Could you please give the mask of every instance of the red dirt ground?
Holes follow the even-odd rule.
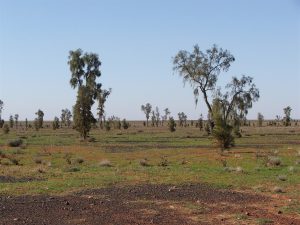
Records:
[[[20,196],[16,197],[0,196],[0,224],[55,224],[59,225],[70,224],[88,224],[119,225],[166,224],[179,225],[210,224],[258,224],[259,220],[265,221],[265,224],[300,224],[300,218],[296,215],[289,215],[281,211],[277,199],[265,196],[214,188],[205,184],[189,184],[180,186],[162,185],[147,185],[120,187],[111,187],[92,190],[87,190],[66,196]]]

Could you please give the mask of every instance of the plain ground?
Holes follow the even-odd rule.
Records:
[[[42,222],[46,224],[218,224],[300,224],[300,126],[284,127],[265,126],[261,127],[242,127],[242,138],[237,138],[235,147],[221,156],[213,144],[213,140],[195,127],[177,128],[176,132],[170,133],[166,127],[145,127],[139,122],[131,122],[131,127],[127,130],[112,130],[108,132],[96,129],[91,132],[90,142],[81,141],[76,131],[66,128],[55,130],[44,128],[38,131],[18,129],[12,129],[8,135],[0,134],[1,163],[0,168],[0,224],[36,224]],[[8,147],[7,142],[20,137],[24,143],[22,147]],[[268,158],[276,158],[281,161],[278,166],[268,164]]]

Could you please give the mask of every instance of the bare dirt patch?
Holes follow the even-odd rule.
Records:
[[[128,225],[143,224],[170,224],[174,225],[191,224],[233,224],[238,222],[240,224],[256,224],[259,219],[266,219],[273,224],[300,224],[300,218],[294,215],[287,215],[277,211],[271,207],[276,201],[271,197],[238,192],[230,190],[219,189],[203,184],[192,184],[190,185],[175,186],[169,185],[146,185],[119,187],[112,187],[90,190],[86,190],[67,196],[26,196],[12,197],[4,196],[0,197],[0,224],[103,224],[107,225],[112,224]]]

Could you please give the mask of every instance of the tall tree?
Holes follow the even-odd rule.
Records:
[[[221,109],[223,122],[228,123],[238,116],[243,117],[248,113],[248,109],[252,108],[252,103],[258,100],[259,96],[259,91],[253,82],[253,78],[248,76],[242,76],[240,79],[233,77],[231,82],[227,85],[225,94],[221,94],[221,89],[217,88],[217,83],[219,75],[222,71],[228,71],[232,63],[235,59],[228,50],[224,50],[214,45],[209,49],[204,52],[200,50],[198,45],[195,45],[192,53],[182,50],[173,58],[174,71],[178,72],[183,78],[184,83],[189,82],[193,89],[196,105],[201,93],[208,109],[210,120],[210,126],[212,130],[214,128],[215,120],[219,115],[215,116],[211,105],[216,101]]]
[[[35,114],[37,115],[37,118],[36,118],[38,129],[42,128],[43,126],[43,122],[44,112],[43,111],[39,109]]]
[[[103,90],[101,89],[101,85],[98,85],[96,93],[98,104],[98,108],[99,124],[100,128],[103,129],[104,121],[105,110],[104,109],[105,103],[108,97],[111,93],[112,89],[106,90],[105,89]]]
[[[14,126],[14,119],[12,115],[10,115],[9,120],[10,128],[13,128]]]
[[[16,129],[18,129],[18,121],[19,123],[18,118],[19,120],[19,115],[17,114],[14,115]]]
[[[285,117],[284,115],[283,121],[284,119],[284,125],[286,126],[290,126],[291,124],[291,115],[290,117],[292,109],[290,106],[288,106],[282,110],[284,110]]]
[[[261,127],[262,127],[263,122],[264,118],[264,116],[260,113],[258,113],[257,118],[258,122],[258,126]]]
[[[168,120],[168,116],[169,116],[171,112],[170,111],[167,107],[166,109],[165,107],[164,112],[165,113],[162,117],[162,126],[164,122],[164,121]]]
[[[3,109],[4,103],[0,98],[0,122],[2,119],[2,111]]]
[[[101,62],[98,55],[94,53],[85,53],[84,55],[81,49],[77,49],[77,50],[69,52],[69,60],[68,62],[71,73],[70,85],[73,89],[78,88],[77,98],[76,103],[73,108],[73,112],[74,124],[75,128],[85,140],[91,128],[92,123],[95,123],[96,121],[91,111],[92,106],[94,103],[94,101],[97,97],[97,87],[102,85],[96,83],[96,79],[101,76],[100,68]]]
[[[145,104],[147,105],[143,105],[142,104],[141,109],[145,114],[147,123],[146,121],[146,123],[148,127],[148,122],[152,108],[152,107],[150,103]]]

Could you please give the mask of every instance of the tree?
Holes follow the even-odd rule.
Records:
[[[145,104],[147,105],[143,105],[142,104],[141,109],[145,114],[147,123],[146,121],[146,123],[148,128],[148,122],[152,108],[151,104],[149,103]]]
[[[252,107],[252,103],[258,100],[259,96],[259,92],[255,85],[252,82],[253,78],[244,76],[240,79],[233,77],[232,81],[225,88],[230,90],[223,95],[221,95],[221,90],[216,88],[218,77],[221,71],[228,71],[231,64],[235,59],[228,50],[224,50],[215,45],[210,49],[205,52],[200,51],[199,46],[195,45],[192,53],[183,50],[179,51],[177,55],[173,58],[174,71],[177,71],[183,78],[184,83],[189,82],[193,89],[196,105],[198,101],[200,93],[202,93],[205,103],[213,119],[212,102],[209,100],[217,98],[223,101],[222,105],[226,108],[224,114],[226,120],[236,110],[238,115],[248,114],[248,109]],[[214,125],[214,121],[210,121],[211,129]],[[209,93],[211,93],[211,98],[209,98]],[[215,93],[217,96],[213,96]]]
[[[264,121],[264,116],[260,113],[259,112],[257,118],[258,122],[258,126],[261,127],[262,127],[263,119]]]
[[[201,132],[203,129],[203,115],[201,114],[199,119],[198,120],[198,125]]]
[[[97,94],[98,108],[99,124],[100,128],[103,129],[104,117],[105,112],[104,107],[106,101],[108,97],[111,93],[112,89],[111,88],[108,90],[101,90],[101,86],[100,84],[97,88]]]
[[[218,123],[223,125],[223,123],[229,126],[234,119],[243,118],[247,115],[248,111],[252,106],[253,103],[259,99],[259,91],[253,82],[253,78],[248,76],[242,76],[240,79],[233,77],[231,82],[225,86],[226,91],[225,94],[221,94],[221,89],[216,87],[219,74],[223,71],[228,71],[231,64],[235,59],[228,50],[224,50],[215,45],[210,49],[205,52],[200,51],[199,46],[195,45],[192,53],[182,50],[174,57],[173,64],[174,65],[173,69],[179,73],[183,78],[184,83],[189,82],[193,89],[196,105],[201,93],[208,109],[208,114],[210,117],[209,121],[211,130],[214,129],[215,120],[218,119]],[[215,102],[221,108],[220,112],[217,109],[218,115],[215,115],[211,105]],[[227,130],[223,134],[230,130],[229,127],[224,126],[222,127]],[[221,112],[222,119],[220,123],[219,114]]]
[[[59,126],[59,124],[60,122],[58,117],[55,117],[52,123],[52,126],[53,130],[59,129],[60,124]]]
[[[25,127],[27,131],[28,128],[28,121],[26,117],[25,122]]]
[[[73,108],[73,114],[74,114],[73,118],[75,126],[75,128],[80,134],[84,139],[86,139],[91,128],[91,125],[96,122],[96,121],[91,111],[91,108],[94,102],[90,92],[89,87],[83,85],[83,86],[79,87],[78,92],[77,99],[76,103]]]
[[[91,125],[96,122],[96,121],[91,111],[92,106],[94,103],[94,101],[97,97],[97,88],[102,86],[96,83],[96,79],[101,76],[100,68],[101,64],[100,60],[98,55],[94,53],[85,53],[84,55],[81,49],[77,49],[77,50],[69,52],[69,58],[68,62],[71,73],[70,85],[73,89],[78,88],[77,97],[76,103],[73,108],[73,116],[75,129],[77,130],[84,139],[86,139],[91,128]]]
[[[16,129],[18,129],[18,120],[19,116],[20,115],[16,114],[14,116]]]
[[[0,121],[2,121],[2,111],[3,109],[4,103],[1,99],[0,102]]]
[[[66,108],[67,109],[62,109],[61,118],[61,128],[63,125],[66,126],[70,127],[71,123],[71,121],[72,115],[70,110]]]
[[[170,114],[171,113],[168,108],[165,108],[164,111],[165,113],[163,117],[162,115],[162,126],[164,122],[164,121],[168,120],[168,117]]]
[[[14,126],[14,120],[12,115],[10,115],[9,120],[10,128],[13,128]]]
[[[157,127],[158,127],[160,120],[160,114],[159,109],[160,108],[156,107],[155,112],[155,123]]]
[[[127,119],[123,119],[122,121],[122,125],[123,129],[128,129],[129,127],[129,123],[125,120]]]
[[[288,106],[282,110],[284,110],[285,117],[284,115],[283,121],[284,119],[284,125],[287,126],[291,126],[291,112],[292,110],[290,106]]]
[[[178,112],[179,126],[181,126],[182,127],[188,125],[186,124],[187,120],[187,117],[185,113],[184,112],[180,112],[179,114]]]
[[[39,109],[35,114],[37,115],[37,119],[36,117],[38,129],[43,128],[43,122],[44,112],[43,111]]]
[[[176,130],[176,124],[174,119],[172,118],[174,117],[169,117],[169,119],[168,126],[170,131],[173,132]]]

